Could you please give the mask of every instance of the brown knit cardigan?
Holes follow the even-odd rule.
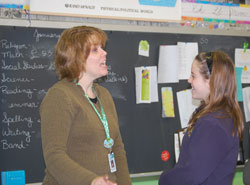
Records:
[[[108,158],[108,151],[103,144],[106,137],[104,128],[99,118],[84,95],[84,92],[80,86],[77,86],[73,83],[66,80],[61,80],[51,87],[42,102],[40,108],[42,144],[44,157],[46,166],[45,177],[43,183],[45,185],[90,185],[93,179],[98,176],[109,175],[110,180],[117,182],[118,185],[131,185],[127,164],[126,155],[119,128],[117,114],[113,100],[109,92],[103,87],[97,84],[93,84],[95,89],[103,107],[108,121],[109,127],[110,135],[114,140],[114,145],[112,149],[114,153],[117,169],[115,173],[110,173]],[[98,101],[96,107],[100,113],[100,105]]]

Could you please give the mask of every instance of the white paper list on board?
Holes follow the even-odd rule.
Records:
[[[179,61],[179,50],[177,45],[163,45],[161,46],[160,47],[159,53],[158,70],[158,83],[178,83],[179,81],[178,77]]]
[[[246,122],[249,122],[250,120],[250,87],[246,87],[242,89],[243,95],[243,103],[245,118]]]
[[[250,49],[247,49],[245,50],[241,48],[236,48],[235,51],[235,67],[241,67],[243,68],[242,72],[241,81],[243,83],[250,83]]]
[[[198,43],[194,42],[178,42],[177,45],[161,45],[159,49],[158,71],[158,83],[178,83],[179,81],[180,80],[189,78],[191,72],[191,68],[192,62],[193,62],[195,57],[198,53]]]
[[[179,50],[179,68],[178,73],[179,75],[179,79],[187,79],[190,77],[192,62],[193,62],[195,57],[198,53],[198,43],[194,42],[179,42],[177,43]]]

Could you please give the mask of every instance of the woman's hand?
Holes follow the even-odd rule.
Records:
[[[97,177],[92,181],[91,185],[117,185],[117,183],[115,183],[109,180],[108,175],[104,175],[106,176],[101,176]]]

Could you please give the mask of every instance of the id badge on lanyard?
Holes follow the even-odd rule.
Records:
[[[109,164],[110,168],[110,172],[112,173],[117,171],[116,166],[114,153],[112,152],[111,151],[108,155]]]

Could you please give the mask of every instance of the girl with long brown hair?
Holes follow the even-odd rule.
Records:
[[[234,64],[230,57],[225,52],[219,51],[203,53],[198,54],[195,58],[192,65],[191,75],[188,81],[192,87],[192,98],[201,100],[201,104],[191,116],[187,130],[182,142],[181,150],[178,162],[172,170],[164,172],[159,179],[159,185],[232,185],[232,182],[237,161],[239,142],[242,136],[243,130],[243,119],[241,110],[237,100],[236,89],[236,80]]]

